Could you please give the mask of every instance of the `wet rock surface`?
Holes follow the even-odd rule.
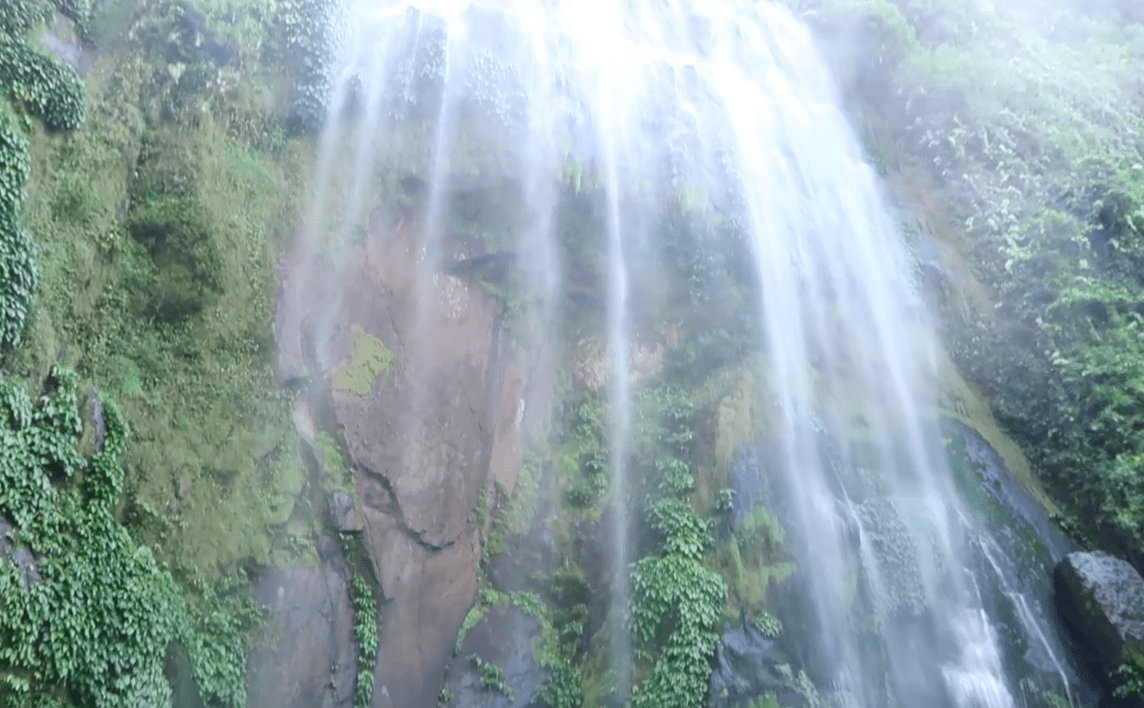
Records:
[[[352,706],[356,672],[357,650],[353,632],[353,614],[346,582],[349,572],[335,540],[324,536],[318,545],[322,560],[318,566],[268,570],[255,585],[255,600],[274,611],[268,642],[253,653],[250,660],[250,705],[254,708],[348,708]]]
[[[29,585],[39,580],[39,572],[36,566],[37,559],[29,549],[22,544],[13,542],[10,534],[13,530],[13,526],[0,517],[0,558],[7,558],[15,565],[20,574],[23,584]]]
[[[747,625],[726,630],[721,636],[712,661],[712,672],[709,678],[707,708],[737,708],[748,705],[769,694],[775,697],[781,707],[800,708],[807,705],[807,699],[795,688],[790,671],[790,660],[774,640],[767,638],[755,627]]]
[[[1088,660],[1099,665],[1105,674],[1112,675],[1121,665],[1134,663],[1144,670],[1144,580],[1130,564],[1107,553],[1096,551],[1071,553],[1057,565],[1053,577],[1058,611],[1082,643]]]
[[[447,705],[453,708],[526,708],[540,704],[533,698],[546,679],[546,672],[531,655],[530,640],[539,635],[540,627],[534,619],[517,608],[504,606],[493,606],[466,636],[460,652],[449,662],[444,695],[453,697]],[[481,684],[486,664],[497,667],[489,670],[490,675],[498,669],[508,690],[507,694],[497,686]],[[472,659],[473,655],[479,656],[482,668]]]
[[[340,532],[355,532],[364,530],[364,523],[362,517],[353,500],[349,494],[341,490],[330,493],[327,497],[327,505],[333,527]]]
[[[432,282],[421,282],[417,231],[400,223],[387,227],[377,218],[366,241],[350,248],[336,264],[297,248],[283,264],[276,332],[279,342],[279,374],[286,382],[312,380],[320,373],[329,383],[322,423],[338,436],[353,474],[356,502],[335,492],[325,499],[334,527],[350,532],[359,529],[381,587],[382,613],[373,707],[434,708],[441,690],[442,670],[451,657],[458,628],[475,600],[480,549],[475,510],[483,489],[492,490],[494,481],[510,491],[520,467],[527,377],[517,369],[508,339],[502,332],[498,301],[478,285],[449,274],[450,264],[480,256],[480,245],[460,236],[448,240],[440,271],[423,276]],[[377,355],[371,368],[357,366],[363,344]]]

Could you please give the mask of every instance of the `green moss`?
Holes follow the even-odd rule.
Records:
[[[353,487],[352,471],[346,461],[341,448],[337,441],[329,434],[323,431],[316,431],[312,444],[319,459],[322,470],[322,476],[321,483],[324,490],[329,491],[340,489],[350,491]]]
[[[332,376],[331,383],[336,389],[350,392],[360,396],[365,396],[369,394],[375,381],[388,370],[393,361],[393,355],[381,341],[365,332],[359,325],[354,325],[352,330],[355,337],[353,348],[349,362]]]
[[[28,227],[42,236],[41,283],[25,344],[4,362],[9,370],[34,371],[62,354],[100,385],[122,393],[125,413],[136,432],[136,445],[127,452],[124,511],[133,531],[156,547],[158,556],[208,573],[246,557],[265,563],[280,542],[296,548],[297,539],[272,529],[287,515],[312,515],[306,504],[290,510],[300,475],[289,417],[289,395],[278,389],[273,368],[273,340],[268,317],[274,298],[276,258],[292,231],[293,205],[301,202],[309,161],[305,148],[292,144],[280,152],[262,152],[235,142],[224,124],[201,112],[195,126],[146,122],[151,75],[131,52],[103,56],[90,73],[90,128],[67,137],[37,133],[32,142],[34,181],[29,184]]]
[[[752,442],[757,432],[753,412],[755,390],[753,378],[749,371],[741,371],[738,380],[734,385],[731,392],[720,401],[716,410],[717,421],[715,446],[716,454],[716,464],[724,470],[729,467],[738,448],[742,445]]]

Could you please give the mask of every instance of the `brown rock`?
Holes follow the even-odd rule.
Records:
[[[457,631],[474,600],[477,586],[476,571],[479,553],[475,528],[471,529],[464,540],[439,551],[431,551],[420,545],[389,515],[367,509],[366,531],[368,547],[386,600],[384,610],[376,672],[376,686],[372,706],[376,708],[430,708],[436,705],[446,663],[451,655]]]
[[[434,708],[460,624],[475,599],[479,550],[474,511],[481,491],[495,480],[510,488],[520,467],[524,380],[514,368],[507,340],[500,332],[497,302],[480,287],[443,272],[419,277],[417,238],[399,225],[392,234],[375,234],[347,252],[339,269],[321,268],[299,248],[296,256],[310,261],[294,269],[282,287],[277,326],[281,354],[280,369],[285,379],[319,367],[330,382],[351,363],[363,333],[380,341],[392,356],[363,387],[359,369],[353,386],[330,386],[329,411],[353,468],[357,508],[332,498],[331,511],[338,528],[364,526],[364,541],[384,596],[373,706],[377,708]],[[475,245],[447,245],[446,254],[463,251],[468,258]],[[331,282],[340,290],[336,296],[329,295]]]

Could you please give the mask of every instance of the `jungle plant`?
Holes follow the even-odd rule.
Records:
[[[337,26],[336,3],[332,0],[287,0],[280,5],[278,17],[292,60],[296,63],[295,116],[301,129],[308,132],[318,130],[324,121],[330,92],[332,87],[332,62],[337,44]]]
[[[515,691],[508,685],[502,669],[494,663],[483,661],[477,653],[470,655],[470,660],[473,665],[480,673],[480,684],[483,689],[498,692],[510,698]]]
[[[10,102],[28,114],[39,117],[49,130],[72,130],[82,123],[85,113],[83,86],[78,76],[72,69],[29,47],[24,38],[28,31],[45,20],[50,13],[51,7],[35,0],[12,0],[0,8],[0,348],[11,347],[18,340],[28,318],[31,299],[36,287],[38,276],[32,239],[22,226],[21,213],[23,186],[29,175],[28,144],[9,106]],[[85,7],[78,2],[65,5],[65,11],[75,18],[86,17]]]
[[[372,697],[375,665],[379,642],[378,609],[373,585],[366,576],[371,572],[361,566],[367,565],[364,551],[359,538],[342,535],[342,547],[344,556],[350,567],[349,591],[354,620],[353,629],[357,649],[358,663],[354,697],[354,708],[368,708]]]
[[[864,55],[889,54],[894,60],[842,67],[855,82],[850,101],[861,122],[883,126],[884,146],[899,165],[920,167],[940,198],[962,221],[925,237],[957,241],[995,300],[975,314],[948,307],[943,320],[954,361],[985,393],[999,422],[1031,458],[1069,518],[1086,520],[1075,531],[1144,565],[1144,490],[1138,472],[1144,453],[1139,421],[1144,414],[1144,282],[1139,275],[1144,259],[1144,144],[1137,92],[1141,26],[1100,16],[1099,8],[1076,8],[1076,21],[1063,28],[999,3],[970,4],[938,0],[797,0],[796,5],[822,32],[844,35],[856,26],[878,31],[858,32]],[[950,282],[954,290],[973,284]]]
[[[75,449],[83,430],[75,392],[77,376],[63,369],[53,369],[42,395],[34,402],[22,381],[0,381],[0,513],[12,526],[4,525],[5,547],[15,548],[0,555],[0,680],[5,686],[0,702],[12,707],[45,704],[118,708],[125,705],[170,705],[170,690],[162,671],[169,644],[179,641],[190,650],[195,675],[211,705],[235,708],[245,704],[240,628],[224,614],[208,612],[196,623],[168,572],[158,565],[147,548],[136,543],[111,513],[124,477],[119,461],[129,432],[117,404],[106,400],[101,407],[106,437],[96,439],[95,452],[86,458]]]

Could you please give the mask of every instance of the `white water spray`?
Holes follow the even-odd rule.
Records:
[[[564,274],[557,242],[557,177],[570,163],[600,187],[605,212],[596,246],[607,258],[601,278],[609,341],[610,483],[618,514],[612,532],[620,568],[629,562],[626,459],[631,425],[631,294],[652,269],[633,255],[656,249],[656,234],[648,228],[656,209],[685,190],[696,190],[742,235],[755,277],[769,400],[777,412],[767,429],[780,456],[776,470],[805,559],[813,614],[825,645],[824,680],[868,708],[878,705],[887,682],[899,700],[959,708],[1012,708],[1014,702],[1001,668],[994,633],[963,577],[957,504],[934,419],[934,338],[911,281],[911,262],[842,112],[832,82],[806,29],[778,3],[722,0],[353,0],[320,161],[315,223],[333,209],[326,194],[334,180],[338,126],[356,124],[341,233],[351,235],[370,211],[370,193],[395,189],[383,176],[387,164],[401,163],[421,175],[426,193],[420,224],[419,308],[425,312],[440,295],[435,285],[449,234],[448,201],[468,184],[512,183],[529,208],[513,245],[541,336],[553,336]],[[875,597],[873,613],[886,658],[873,669],[845,587],[856,574]],[[864,487],[848,472],[855,430],[869,439],[879,482]],[[620,692],[630,689],[630,642],[619,624],[611,632]],[[625,572],[618,572],[612,601],[625,607],[628,591]],[[434,346],[423,318],[412,349]],[[833,406],[850,412],[816,426],[819,414]],[[861,548],[855,553],[853,527],[858,527]]]

